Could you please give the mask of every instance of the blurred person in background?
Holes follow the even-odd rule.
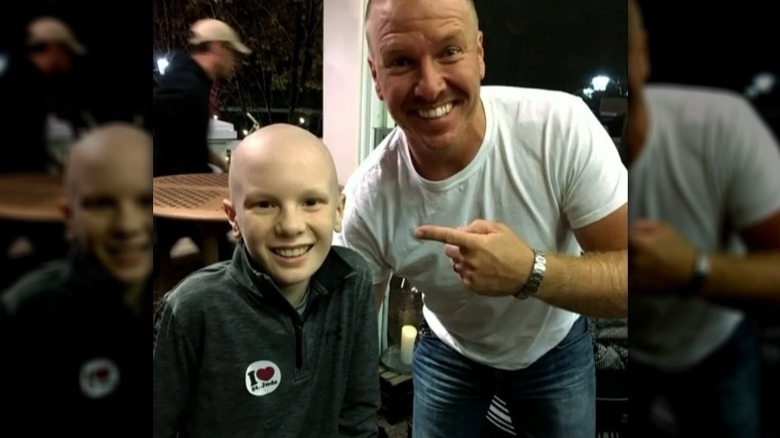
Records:
[[[72,148],[65,178],[66,199],[62,207],[72,245],[69,256],[25,276],[3,295],[0,304],[2,319],[0,335],[3,358],[0,362],[0,376],[4,405],[2,436],[55,436],[76,434],[81,437],[148,436],[150,414],[147,405],[151,400],[151,369],[150,364],[152,311],[150,278],[152,266],[152,139],[146,132],[130,125],[108,124],[88,133]]]
[[[210,119],[209,97],[213,81],[228,80],[232,77],[241,57],[252,53],[240,40],[238,34],[227,23],[214,19],[202,19],[191,25],[191,53],[177,52],[153,91],[154,176],[201,173],[211,173],[210,164],[227,173],[229,169],[228,163],[208,146]],[[200,235],[195,226],[179,221],[158,219],[155,224],[158,261],[163,271],[169,266],[170,250],[181,237],[189,237],[200,247]],[[234,246],[226,236],[219,240],[220,259],[230,258]]]
[[[632,436],[664,436],[653,421],[653,413],[664,404],[673,416],[677,436],[761,437],[758,339],[752,322],[740,308],[757,304],[780,304],[780,149],[767,126],[746,100],[732,92],[683,86],[645,85],[650,73],[647,37],[637,1],[629,0],[629,105],[628,144],[630,219],[631,226],[629,251],[631,395],[632,412],[630,418]]]
[[[84,76],[83,63],[87,50],[65,22],[55,17],[44,16],[35,18],[28,24],[24,41],[24,57],[18,52],[7,60],[6,71],[0,81],[0,94],[3,104],[0,110],[0,124],[6,157],[0,161],[0,174],[23,172],[38,173],[61,172],[63,165],[61,155],[67,151],[54,151],[48,143],[50,124],[57,120],[73,133],[86,129],[92,122],[92,117],[87,109],[90,104],[86,91],[89,87]],[[23,235],[32,246],[33,254],[31,259],[24,258],[25,263],[34,265],[64,256],[67,250],[63,226],[59,223],[21,223],[17,221],[0,220],[0,260],[10,259],[11,246]],[[0,286],[15,279],[14,272],[7,272],[0,280]]]
[[[0,160],[0,173],[46,171],[53,167],[59,170],[63,165],[49,150],[47,144],[47,124],[49,117],[56,117],[71,125],[74,132],[85,129],[91,124],[92,117],[86,111],[84,91],[88,88],[82,72],[83,58],[88,51],[64,21],[54,17],[39,17],[29,23],[26,39],[26,58],[15,57],[10,59],[3,82],[4,117],[1,121],[8,145],[18,145],[8,150],[13,153],[13,159]]]
[[[196,173],[210,173],[209,163],[225,172],[229,172],[226,161],[208,147],[209,124],[211,119],[209,97],[213,81],[230,79],[233,75],[241,56],[252,53],[240,40],[237,33],[227,23],[214,19],[202,19],[191,25],[191,54],[179,52],[174,55],[164,74],[159,79],[159,85],[154,91],[154,176]]]

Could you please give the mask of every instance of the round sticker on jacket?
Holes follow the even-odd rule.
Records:
[[[97,358],[87,362],[81,367],[80,376],[80,386],[84,395],[92,399],[99,399],[108,396],[116,390],[120,381],[120,374],[119,369],[115,363],[110,360],[103,358]]]
[[[275,391],[280,384],[282,376],[280,370],[277,365],[269,361],[256,361],[248,366],[244,376],[247,390],[251,394],[255,396],[265,396]]]

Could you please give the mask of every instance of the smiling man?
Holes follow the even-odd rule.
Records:
[[[170,438],[181,434],[190,437],[375,437],[378,432],[376,417],[379,406],[378,350],[370,271],[362,257],[347,248],[331,248],[334,231],[340,230],[344,198],[339,191],[334,162],[323,143],[309,132],[292,125],[281,124],[264,127],[244,139],[232,157],[230,176],[230,198],[223,205],[239,242],[231,261],[222,262],[194,273],[163,298],[158,310],[154,356],[154,438]]]
[[[3,296],[2,306],[7,314],[5,335],[10,335],[4,350],[0,373],[10,412],[3,417],[12,423],[46,411],[46,420],[22,423],[25,436],[47,436],[70,433],[85,437],[102,436],[143,436],[148,433],[147,420],[151,378],[148,359],[151,318],[152,221],[152,141],[148,134],[131,126],[113,124],[95,129],[72,147],[67,167],[64,212],[72,250],[69,258],[52,264],[24,278]]]
[[[468,0],[370,0],[366,16],[366,35],[370,51],[368,60],[377,93],[398,125],[347,182],[344,227],[338,242],[364,255],[372,269],[377,301],[383,297],[391,274],[406,278],[424,293],[424,318],[413,360],[415,437],[479,437],[491,399],[499,385],[508,388],[508,406],[520,433],[529,436],[591,438],[595,435],[595,383],[592,345],[584,316],[617,317],[626,316],[627,176],[613,141],[582,100],[564,93],[534,89],[480,86],[485,73],[483,41],[473,3]]]

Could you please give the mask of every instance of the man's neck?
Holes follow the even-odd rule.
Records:
[[[431,153],[420,147],[413,147],[414,140],[408,137],[410,158],[417,172],[422,178],[432,181],[441,181],[451,177],[467,167],[478,153],[486,135],[486,116],[484,106],[480,98],[476,114],[469,127],[460,139],[456,139],[456,143],[451,145],[449,150],[437,153]]]

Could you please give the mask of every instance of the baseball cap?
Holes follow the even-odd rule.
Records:
[[[52,17],[42,17],[32,21],[28,28],[28,45],[33,46],[41,44],[54,43],[59,43],[64,45],[69,48],[72,52],[81,55],[86,54],[86,49],[73,34],[67,25],[60,20]]]
[[[222,42],[227,43],[236,51],[245,54],[250,54],[251,50],[241,42],[236,32],[227,24],[219,20],[213,19],[202,19],[194,23],[190,28],[192,35],[191,39],[189,40],[191,44],[200,44],[208,42]]]

